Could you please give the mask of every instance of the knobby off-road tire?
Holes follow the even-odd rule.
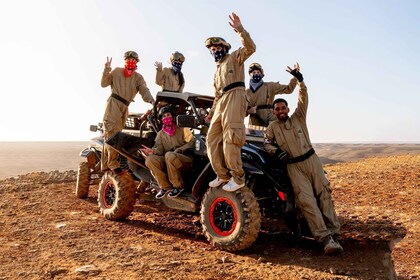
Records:
[[[89,190],[89,184],[91,173],[88,163],[89,162],[80,162],[79,164],[77,177],[75,193],[78,198],[87,198]]]
[[[230,251],[238,251],[250,247],[256,239],[260,230],[261,222],[261,215],[258,202],[256,201],[254,193],[248,188],[244,187],[234,192],[229,192],[225,191],[221,188],[209,188],[204,197],[201,204],[201,208],[200,212],[203,231],[208,241],[214,246],[223,250]]]
[[[98,194],[98,205],[101,213],[106,219],[113,220],[119,220],[128,217],[133,210],[136,200],[136,188],[133,179],[129,173],[125,173],[122,175],[115,175],[110,172],[104,174],[99,185]]]

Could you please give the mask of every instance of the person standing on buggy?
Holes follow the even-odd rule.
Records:
[[[184,191],[185,184],[182,178],[182,172],[191,169],[193,160],[192,155],[188,155],[195,143],[193,135],[189,128],[181,128],[176,126],[175,121],[176,117],[170,106],[164,106],[159,111],[158,117],[162,124],[162,128],[157,134],[153,148],[149,148],[144,146],[140,149],[146,159],[145,164],[150,170],[152,175],[156,180],[161,190],[157,193],[156,198],[161,199],[168,193],[168,197],[175,197]]]
[[[316,240],[323,243],[325,254],[330,255],[342,252],[343,249],[338,240],[340,233],[340,225],[334,207],[331,195],[330,183],[326,177],[320,160],[313,148],[309,135],[306,120],[308,105],[308,97],[307,88],[303,80],[303,76],[300,72],[300,67],[297,62],[292,70],[289,66],[287,71],[297,78],[299,82],[299,89],[298,104],[294,113],[289,117],[289,109],[287,101],[281,98],[276,99],[273,104],[273,112],[277,118],[277,120],[269,124],[266,131],[264,148],[270,153],[274,155],[282,162],[286,163],[289,177],[294,190],[296,203],[302,212],[307,221],[312,234]]]
[[[162,68],[162,62],[155,62],[156,72],[156,84],[162,87],[162,91],[182,92],[185,86],[185,82],[183,74],[181,70],[185,59],[184,55],[177,51],[171,54],[170,60],[172,67],[166,68]]]
[[[262,66],[258,63],[253,63],[249,66],[250,86],[246,91],[248,103],[248,107],[247,114],[250,114],[249,121],[250,125],[262,126],[267,127],[270,122],[277,120],[276,116],[273,114],[272,105],[275,95],[280,94],[291,94],[294,90],[297,84],[297,80],[294,76],[290,81],[288,85],[284,85],[277,82],[263,82],[264,72]]]
[[[112,58],[107,58],[100,85],[104,88],[110,86],[111,88],[111,94],[108,99],[103,119],[104,137],[104,141],[123,129],[128,116],[128,106],[134,99],[137,93],[140,94],[144,102],[154,104],[154,99],[150,92],[142,75],[136,71],[139,60],[138,54],[133,51],[128,51],[124,53],[125,64],[124,68],[118,67],[112,70],[111,66]],[[108,145],[104,143],[101,161],[101,168],[103,172],[111,170],[115,175],[121,175],[123,172],[118,161],[118,153]]]
[[[218,187],[225,183],[223,187],[224,190],[233,192],[245,186],[245,174],[242,167],[241,152],[241,148],[245,142],[245,132],[244,119],[246,115],[247,103],[245,91],[245,83],[244,62],[256,51],[256,47],[248,32],[244,28],[241,23],[240,19],[234,12],[230,17],[230,25],[239,36],[242,42],[243,47],[229,54],[231,45],[222,38],[218,37],[211,37],[206,40],[205,44],[214,58],[217,65],[217,69],[214,78],[215,97],[213,105],[205,121],[207,122],[211,121],[207,136],[207,153],[212,167],[217,176],[214,180],[209,183],[209,187]]]

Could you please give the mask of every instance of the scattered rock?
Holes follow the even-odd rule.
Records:
[[[102,272],[101,271],[101,270],[94,265],[86,265],[81,267],[80,267],[75,270],[76,274],[90,275],[93,276],[97,275]]]
[[[265,262],[266,259],[264,257],[260,257],[257,259],[257,263],[260,263]]]
[[[59,223],[61,224],[57,224],[56,227],[56,228],[60,229],[65,227],[67,225],[64,223]]]

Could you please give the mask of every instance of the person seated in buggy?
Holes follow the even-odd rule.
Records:
[[[157,193],[156,198],[161,199],[169,192],[168,197],[177,197],[184,189],[185,184],[182,178],[182,172],[191,169],[193,160],[191,155],[189,155],[189,151],[194,148],[194,137],[191,131],[187,128],[176,127],[175,120],[176,116],[171,107],[172,106],[166,106],[159,109],[158,118],[162,124],[162,128],[157,134],[153,148],[149,148],[143,145],[143,148],[140,149],[145,159],[145,165],[150,169],[151,173],[156,180],[161,190]]]

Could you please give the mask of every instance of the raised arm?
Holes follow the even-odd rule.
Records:
[[[288,65],[286,71],[288,72],[295,77],[296,77],[299,82],[299,89],[298,104],[294,114],[297,114],[298,116],[306,119],[306,117],[308,106],[308,95],[306,86],[304,82],[303,81],[303,76],[300,72],[300,67],[299,63],[294,64],[294,69],[291,69]]]
[[[107,57],[107,62],[106,60],[105,66],[102,77],[101,81],[101,85],[102,87],[106,87],[112,84],[112,79],[111,70],[112,70],[111,66],[112,60],[112,56],[111,58]]]
[[[273,97],[278,94],[292,94],[295,89],[298,81],[294,76],[290,81],[288,85],[277,83],[279,82],[268,82],[269,91],[268,91],[271,97],[272,96]]]
[[[156,76],[155,83],[160,86],[162,86],[164,81],[164,77],[162,67],[162,63],[160,62],[155,62],[156,72]]]
[[[244,28],[241,22],[239,17],[234,13],[233,12],[230,16],[229,14],[230,21],[229,23],[232,28],[239,34],[243,47],[238,50],[237,54],[237,58],[240,64],[243,64],[247,58],[249,58],[256,50],[256,46],[252,39],[251,39],[250,35]]]

